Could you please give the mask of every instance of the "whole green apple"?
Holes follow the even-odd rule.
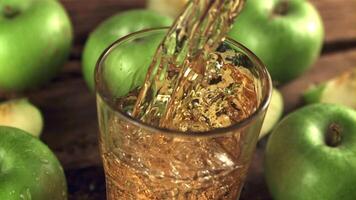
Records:
[[[55,0],[1,0],[0,5],[0,91],[20,91],[26,89],[35,87],[48,81],[55,76],[67,58],[71,46],[72,36],[72,30],[70,21],[67,14],[61,4]]]
[[[296,111],[290,114],[280,122],[274,130],[269,138],[266,150],[265,165],[265,175],[268,186],[272,195],[275,200],[356,200],[356,124],[356,111],[344,106],[329,104],[314,104]]]
[[[172,19],[168,17],[161,15],[154,11],[141,9],[143,10],[134,10],[123,12],[111,17],[99,25],[90,35],[85,45],[83,54],[83,58],[82,63],[83,67],[82,69],[85,80],[92,91],[94,88],[94,72],[96,64],[100,56],[107,47],[115,41],[124,36],[130,33],[149,28],[168,26],[172,24]],[[136,60],[140,63],[142,58],[149,54],[146,50],[145,46],[146,45],[142,44],[139,49],[133,48],[136,54],[131,55],[128,48],[126,55],[130,58],[124,58],[130,62],[135,62],[131,60]],[[123,75],[127,72],[134,70],[130,68],[126,67],[119,72],[115,72],[115,75],[119,73]]]
[[[310,68],[313,63],[319,56],[323,39],[323,25],[317,10],[306,0],[248,0],[242,12],[237,18],[232,29],[229,33],[229,36],[243,44],[257,55],[266,65],[275,83],[285,83],[297,77]]]
[[[33,135],[34,136],[39,137],[41,133],[43,126],[43,118],[41,113],[39,109],[28,101],[27,99],[16,99],[7,101],[3,102],[0,102],[0,126],[6,126],[18,128],[23,130]]]
[[[34,200],[67,200],[67,190],[66,181],[63,170],[58,160],[48,147],[36,138],[25,132],[19,129],[1,126],[0,127],[0,200],[17,200],[21,199]]]

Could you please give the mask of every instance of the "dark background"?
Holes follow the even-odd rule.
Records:
[[[89,92],[82,78],[80,58],[83,45],[89,32],[93,30],[99,23],[108,17],[120,11],[145,7],[145,0],[61,0],[68,11],[74,25],[75,39],[70,59],[64,67],[60,75],[49,84],[39,90],[27,92],[31,101],[44,112],[45,126],[42,138],[57,155],[65,170],[69,187],[70,199],[81,200],[96,200],[105,199],[105,182],[97,145],[97,130],[95,96]],[[356,0],[311,0],[321,14],[324,22],[326,34],[322,54],[311,70],[298,79],[280,87],[284,97],[286,114],[302,105],[300,94],[312,83],[317,83],[328,79],[341,73],[346,70],[356,66]],[[242,195],[242,199],[257,200],[262,199],[266,200],[270,199],[263,177],[263,150],[267,139],[263,139],[258,145],[245,188]]]

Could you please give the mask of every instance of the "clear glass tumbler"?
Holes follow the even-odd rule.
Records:
[[[126,64],[131,65],[136,62],[126,61],[139,56],[149,64],[155,51],[168,29],[152,29],[134,33],[120,39],[106,49],[98,62],[95,74],[100,135],[99,140],[106,178],[107,199],[114,200],[121,199],[125,200],[156,199],[160,200],[167,199],[200,199],[204,200],[223,199],[238,200],[255,147],[264,117],[270,100],[271,90],[271,80],[266,68],[258,58],[244,46],[229,38],[224,41],[224,46],[244,54],[251,64],[248,68],[253,74],[257,90],[258,104],[255,112],[245,119],[228,127],[216,129],[205,132],[182,132],[169,130],[151,126],[131,117],[117,107],[116,101],[122,94],[120,90],[125,90],[126,86],[121,84],[131,84],[130,74],[120,76],[123,80],[113,80],[113,73],[120,72],[119,68]],[[139,52],[128,49],[140,43],[143,49]],[[152,40],[148,46],[144,43],[148,40]],[[140,66],[135,66],[139,69],[147,69]],[[126,62],[120,62],[123,58]]]

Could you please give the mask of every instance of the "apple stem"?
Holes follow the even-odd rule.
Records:
[[[328,128],[326,136],[326,144],[331,147],[336,147],[340,145],[342,141],[342,129],[339,125],[335,123],[331,123]]]
[[[12,8],[14,7],[9,6],[5,6],[4,9],[4,17],[9,19],[13,18],[19,14],[19,10]]]
[[[273,14],[276,15],[283,16],[287,14],[289,10],[289,4],[288,0],[283,0],[279,2],[276,6],[273,11]]]

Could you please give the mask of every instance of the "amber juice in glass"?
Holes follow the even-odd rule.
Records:
[[[166,33],[168,29],[152,29],[134,33],[118,40],[106,50],[99,60],[95,73],[99,124],[100,133],[99,142],[106,177],[107,199],[139,199],[198,199],[205,200],[222,199],[233,200],[238,199],[246,177],[250,161],[253,154],[265,113],[269,103],[271,92],[271,80],[265,67],[257,57],[245,47],[231,39],[227,38],[210,57],[211,62],[205,73],[203,84],[187,98],[182,103],[180,111],[172,121],[174,129],[166,129],[145,123],[130,116],[138,91],[137,87],[124,97],[118,95],[119,84],[126,80],[112,80],[111,72],[112,68],[119,67],[118,62],[119,55],[136,42],[148,39],[155,39],[152,43],[153,47],[145,49],[141,56],[146,56],[150,59],[159,43]],[[228,96],[223,99],[222,94]],[[140,69],[145,70],[140,66],[136,66]],[[220,92],[214,92],[218,88]]]

